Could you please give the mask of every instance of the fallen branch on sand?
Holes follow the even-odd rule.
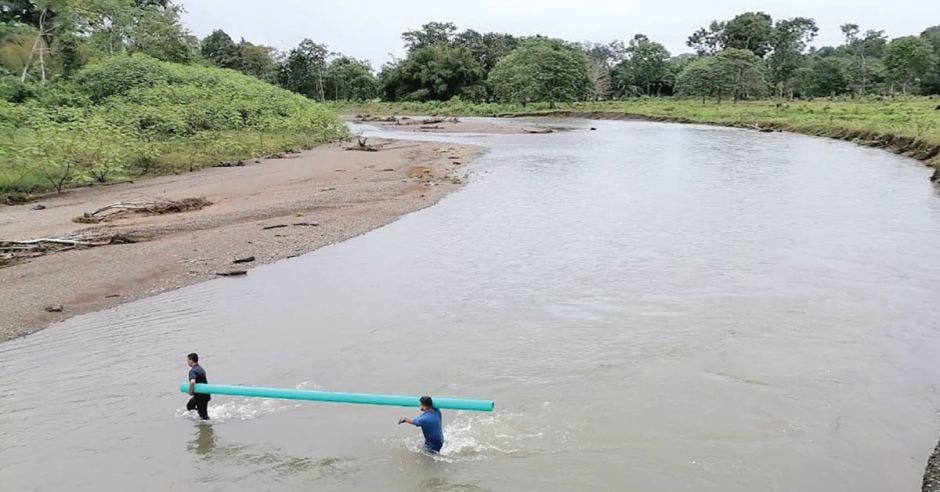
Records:
[[[159,215],[163,214],[176,213],[202,209],[212,203],[204,198],[187,198],[180,200],[165,200],[139,203],[129,202],[116,202],[89,213],[87,212],[72,220],[78,223],[98,223],[113,220],[131,214]]]
[[[374,152],[379,150],[379,148],[370,144],[367,144],[367,137],[358,137],[357,141],[357,145],[350,147],[346,147],[345,150],[350,151],[363,151]]]
[[[23,259],[42,256],[47,254],[114,244],[121,244],[136,243],[142,239],[125,234],[105,233],[91,231],[73,235],[61,237],[40,238],[20,241],[10,241],[0,240],[0,267],[12,265]]]

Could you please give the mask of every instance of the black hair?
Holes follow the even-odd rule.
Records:
[[[427,407],[432,408],[434,407],[432,398],[429,396],[421,396],[419,400],[420,404]]]
[[[189,353],[187,356],[188,359],[196,363],[198,363],[199,358],[197,354],[198,353]]]

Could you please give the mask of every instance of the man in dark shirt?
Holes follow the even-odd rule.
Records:
[[[196,409],[201,419],[205,420],[209,420],[208,411],[208,403],[211,398],[209,394],[197,394],[193,391],[196,383],[206,384],[208,383],[205,370],[197,363],[199,359],[197,353],[190,353],[187,357],[187,363],[190,368],[188,376],[189,382],[189,393],[192,397],[187,404],[187,410],[190,411]]]
[[[443,445],[444,438],[442,428],[443,427],[442,416],[440,410],[434,407],[432,398],[428,396],[422,396],[419,401],[422,414],[414,419],[405,418],[399,419],[399,424],[404,423],[408,423],[420,427],[423,432],[425,440],[425,449],[429,452],[434,454],[439,453]]]

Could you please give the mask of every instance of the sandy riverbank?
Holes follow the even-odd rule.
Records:
[[[333,144],[283,158],[254,161],[243,167],[211,168],[199,172],[102,187],[76,189],[29,204],[0,207],[0,241],[14,241],[68,236],[80,231],[96,231],[133,237],[141,242],[69,250],[26,259],[0,269],[0,282],[6,295],[0,296],[0,341],[28,334],[71,316],[99,310],[216,277],[218,273],[231,272],[309,252],[320,247],[356,236],[434,203],[461,185],[466,165],[483,150],[477,147],[441,143],[367,140],[380,150],[372,152],[344,150],[349,144]],[[99,224],[74,223],[73,218],[117,202],[149,202],[203,197],[213,204],[199,210],[157,215],[131,213]],[[253,261],[233,265],[235,259],[253,257]]]

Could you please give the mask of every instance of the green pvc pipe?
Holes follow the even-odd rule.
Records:
[[[292,389],[210,384],[196,383],[194,389],[194,393],[208,394],[302,400],[357,404],[364,404],[409,407],[420,407],[419,396],[380,395],[374,394],[332,392]],[[447,409],[491,412],[494,408],[494,402],[486,400],[476,400],[433,397],[434,406],[440,409]],[[189,382],[183,382],[179,390],[184,393],[189,393]]]

